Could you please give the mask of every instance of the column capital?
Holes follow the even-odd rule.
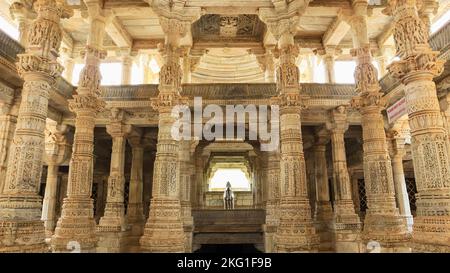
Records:
[[[319,147],[323,149],[330,140],[330,134],[325,125],[321,127],[317,127],[315,130],[315,147]]]
[[[404,132],[399,131],[394,129],[392,129],[386,132],[386,136],[388,141],[388,148],[390,156],[394,159],[398,158],[402,159],[406,152],[405,149],[405,137]]]
[[[128,142],[133,149],[138,148],[143,148],[145,144],[144,142],[143,135],[143,131],[141,128],[133,126],[131,126],[131,130],[129,134],[127,136]]]
[[[424,21],[420,19],[417,11],[416,0],[394,0],[389,2],[386,8],[383,12],[394,17],[394,38],[396,46],[397,54],[402,60],[395,62],[388,67],[389,71],[396,77],[402,80],[405,84],[418,78],[422,78],[427,80],[431,80],[436,76],[442,73],[444,61],[437,58],[439,52],[431,49],[428,42],[429,36],[429,32]]]
[[[59,165],[63,163],[69,159],[71,155],[71,150],[72,146],[68,138],[68,134],[71,132],[71,128],[65,124],[59,124],[56,122],[47,120],[45,131],[45,148],[44,161],[49,165]]]
[[[127,137],[132,131],[132,126],[123,123],[124,119],[125,112],[120,109],[115,108],[111,109],[111,120],[110,124],[106,125],[106,129],[108,133],[109,134],[113,137]]]
[[[326,123],[326,128],[333,133],[345,133],[345,131],[347,131],[349,124],[348,126],[347,117],[347,107],[343,105],[342,105],[329,111],[330,121]]]

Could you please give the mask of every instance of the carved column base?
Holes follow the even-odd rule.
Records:
[[[362,235],[363,243],[366,245],[371,242],[375,242],[381,246],[381,252],[410,252],[410,245],[411,234],[407,232],[406,227],[405,219],[399,216],[390,215],[372,214],[371,215],[369,210],[365,217],[364,228]]]
[[[413,251],[416,252],[450,252],[450,216],[417,216],[414,220],[414,226],[412,243]]]
[[[275,244],[274,251],[277,252],[317,252],[319,245],[319,236],[317,235],[311,219],[309,201],[307,200],[301,200],[284,198],[280,201],[280,219],[277,231],[274,237]]]
[[[45,234],[42,221],[38,220],[31,221],[11,220],[12,221],[4,220],[0,220],[0,253],[15,253],[19,252],[32,253],[30,252],[36,253],[49,252],[49,248],[45,243]]]
[[[342,252],[346,253],[351,252],[360,252],[362,223],[360,221],[359,216],[355,212],[354,205],[352,200],[340,200],[335,202],[335,210],[332,224],[331,229],[335,251],[336,252]]]
[[[57,223],[56,229],[51,241],[52,252],[69,252],[73,250],[74,242],[78,247],[81,252],[95,252],[97,242],[96,233],[96,224],[93,215],[93,200],[89,198],[81,198],[69,197],[64,199],[62,213],[63,213]]]
[[[41,198],[39,195],[26,197],[22,196],[2,195],[0,198],[0,252],[47,252],[47,247],[45,244],[45,231],[43,223],[40,219],[41,209]]]
[[[332,243],[332,235],[330,231],[330,227],[332,223],[333,217],[333,213],[332,208],[330,202],[326,201],[327,202],[316,202],[316,205],[314,219],[314,224],[316,231],[319,236],[320,245],[319,246],[319,251],[323,251],[325,252],[333,250]]]
[[[128,225],[130,229],[128,233],[127,252],[140,252],[139,240],[143,234],[144,230],[145,222],[145,217],[143,211],[142,203],[129,203],[127,209],[127,213],[126,217],[127,219]]]
[[[100,232],[117,232],[124,231],[128,229],[126,219],[124,214],[124,210],[123,203],[114,203],[110,202],[106,204],[104,215],[100,220],[99,225],[97,231]]]
[[[97,230],[98,232],[98,242],[96,250],[99,253],[120,253],[125,252],[126,247],[128,242],[128,232],[120,231],[106,231],[101,229],[99,226]]]
[[[273,253],[274,251],[275,246],[274,237],[277,231],[277,226],[272,224],[265,224],[263,225],[264,237],[264,252],[267,253]]]
[[[144,235],[141,237],[140,242],[141,248],[143,252],[174,252],[181,253],[185,251],[185,237],[181,215],[181,206],[179,200],[169,199],[152,199],[150,206],[150,214],[144,229]]]

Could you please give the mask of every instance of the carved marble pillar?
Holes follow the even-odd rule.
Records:
[[[388,134],[390,138],[389,140],[390,142],[389,149],[392,160],[393,177],[394,183],[396,200],[397,206],[399,210],[400,216],[404,217],[406,221],[408,231],[412,233],[413,219],[411,212],[408,194],[406,187],[406,184],[403,166],[403,158],[405,154],[405,139],[398,135],[399,132],[393,131]]]
[[[189,253],[192,252],[192,241],[194,225],[193,220],[192,214],[191,197],[191,186],[192,182],[191,179],[193,171],[193,165],[191,162],[191,157],[190,152],[191,146],[191,142],[187,140],[181,140],[179,146],[179,164],[180,186],[181,213],[183,223],[183,227],[185,234],[185,252]]]
[[[396,207],[394,186],[391,161],[388,152],[383,117],[381,113],[385,106],[378,82],[378,74],[376,69],[373,65],[368,34],[367,13],[368,3],[364,0],[353,0],[354,17],[351,22],[352,27],[354,48],[351,52],[356,59],[357,65],[354,76],[355,76],[356,90],[359,95],[352,100],[352,105],[361,112],[363,135],[363,155],[364,177],[368,208],[366,212],[363,233],[363,242],[377,241],[381,247],[380,251],[385,252],[409,251],[407,244],[409,237],[404,220],[399,214]]]
[[[6,178],[3,191],[0,197],[0,252],[40,252],[45,250],[44,240],[45,236],[43,223],[40,219],[42,206],[41,198],[38,194],[43,163],[45,122],[47,117],[49,92],[56,79],[60,74],[63,68],[56,62],[58,48],[61,42],[61,35],[60,18],[67,18],[71,16],[71,10],[64,2],[52,0],[36,0],[34,5],[37,15],[30,28],[28,39],[28,45],[24,54],[18,55],[17,69],[19,74],[24,81],[16,128],[9,156]]]
[[[131,236],[137,238],[136,242],[138,245],[139,237],[143,235],[143,230],[145,222],[145,217],[143,211],[143,166],[144,150],[142,138],[142,133],[135,128],[127,139],[132,149],[132,154],[131,173],[129,189],[129,195],[127,211],[127,219],[130,226],[131,224]]]
[[[42,214],[41,218],[44,222],[46,237],[51,237],[54,231],[56,223],[56,213],[57,193],[59,166],[70,157],[71,146],[66,137],[68,127],[65,125],[59,125],[55,122],[47,121],[45,143],[45,161],[48,166],[47,173],[47,177],[43,202]]]
[[[279,208],[280,214],[278,229],[274,237],[274,252],[283,252],[317,251],[319,240],[313,224],[308,196],[301,127],[301,111],[304,106],[300,93],[299,78],[299,70],[295,62],[299,52],[298,48],[294,45],[294,35],[291,31],[297,19],[293,18],[292,20],[287,19],[268,24],[269,29],[277,39],[280,53],[279,64],[277,71],[277,88],[279,95],[275,98],[280,106],[280,152],[281,156],[280,165],[280,204]]]
[[[106,127],[108,133],[112,138],[112,147],[110,167],[110,171],[107,186],[107,196],[104,214],[100,219],[97,231],[99,238],[97,252],[121,252],[124,248],[124,236],[123,232],[129,228],[125,216],[124,200],[125,186],[125,169],[124,171],[125,158],[126,138],[131,130],[131,126],[123,123],[125,112],[114,107],[111,111],[111,121]]]
[[[131,83],[131,77],[133,60],[129,53],[125,53],[123,57],[122,55],[121,61],[122,65],[122,77],[121,81],[122,85],[130,85]]]
[[[394,63],[388,68],[393,75],[401,80],[405,87],[406,104],[411,132],[411,148],[416,182],[418,193],[416,194],[417,214],[414,220],[413,247],[415,251],[427,251],[450,252],[450,175],[449,140],[446,134],[436,92],[436,86],[432,79],[443,71],[443,61],[437,58],[438,52],[433,52],[428,43],[428,29],[418,15],[415,0],[396,0],[388,3],[385,13],[394,16],[394,38],[397,50],[397,54],[401,60]]]
[[[267,186],[266,216],[266,220],[264,226],[264,244],[266,253],[270,253],[275,251],[274,246],[274,236],[276,233],[279,222],[279,215],[280,187],[280,153],[278,148],[277,150],[264,152],[264,154],[266,157],[263,163],[265,172],[264,176],[266,179],[265,183]]]
[[[93,153],[95,118],[98,113],[104,109],[105,103],[99,98],[101,77],[100,68],[100,60],[106,56],[106,52],[101,49],[105,27],[105,18],[102,14],[101,4],[96,0],[85,0],[88,10],[90,27],[86,49],[84,53],[85,65],[81,73],[77,93],[69,102],[69,109],[76,114],[73,149],[70,163],[67,196],[64,200],[61,216],[57,223],[54,235],[51,242],[52,250],[56,252],[67,252],[71,250],[69,242],[74,241],[79,245],[81,252],[91,252],[95,251],[97,240],[95,232],[96,224],[94,219],[92,194],[93,172]]]
[[[326,48],[317,50],[318,51],[314,51],[319,54],[324,62],[326,73],[326,78],[328,83],[332,84],[336,82],[335,79],[335,73],[334,69],[335,61],[336,56],[342,53],[343,52],[339,49],[333,46],[327,46]]]
[[[439,1],[435,0],[418,0],[417,2],[418,10],[418,14],[421,20],[422,20],[429,35],[431,30],[432,20],[434,16],[438,11],[439,5]]]
[[[314,146],[314,176],[316,191],[316,198],[314,214],[315,227],[320,237],[320,250],[328,250],[328,251],[332,249],[329,229],[333,218],[333,213],[330,199],[328,179],[328,174],[326,152],[326,146],[329,141],[329,134],[323,130],[318,130],[316,133],[316,140]]]
[[[160,80],[158,97],[152,100],[152,105],[159,113],[158,136],[157,151],[154,166],[152,193],[152,198],[150,204],[150,214],[144,229],[144,233],[140,240],[141,247],[143,251],[154,252],[185,252],[185,234],[183,228],[183,221],[181,213],[180,194],[180,181],[178,160],[179,142],[172,138],[171,129],[175,119],[171,114],[172,108],[177,105],[185,104],[179,93],[181,89],[182,72],[180,64],[180,55],[179,44],[180,38],[186,34],[189,22],[176,19],[171,19],[164,17],[160,17],[160,22],[163,29],[166,34],[166,45],[162,52],[165,62],[160,71]]]
[[[25,49],[28,45],[28,41],[29,31],[31,23],[31,19],[32,17],[31,12],[32,6],[25,1],[14,1],[10,7],[10,13],[12,17],[16,22],[18,26],[19,34],[19,42]]]
[[[327,129],[330,130],[331,136],[333,168],[333,181],[335,197],[334,204],[334,216],[332,230],[334,237],[335,247],[337,252],[359,252],[360,246],[360,237],[361,223],[358,215],[356,214],[352,197],[351,184],[348,171],[345,148],[344,133],[348,129],[347,116],[347,111],[345,106],[340,106],[330,111],[331,122],[327,123]]]
[[[0,99],[0,194],[2,193],[5,180],[6,180],[7,166],[10,149],[12,143],[17,122],[17,114],[20,102],[20,99],[17,95],[16,97],[14,89],[8,87],[0,84],[0,92],[8,93],[10,98]]]

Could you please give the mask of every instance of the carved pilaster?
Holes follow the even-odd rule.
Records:
[[[64,1],[52,0],[36,0],[33,5],[38,17],[33,21],[28,34],[28,44],[25,53],[18,55],[17,70],[20,76],[24,81],[22,92],[22,99],[19,110],[16,128],[8,162],[8,166],[4,188],[0,200],[0,251],[12,252],[17,251],[44,251],[44,227],[40,219],[41,215],[41,199],[38,194],[43,163],[45,122],[47,117],[49,92],[57,77],[61,74],[62,68],[56,61],[58,51],[61,41],[62,33],[60,25],[60,18],[67,18],[71,16],[71,10]]]
[[[397,0],[390,1],[385,13],[393,16],[395,24],[394,29],[394,38],[396,45],[397,55],[402,59],[388,67],[391,73],[402,81],[405,87],[406,104],[411,132],[411,150],[418,193],[417,198],[417,215],[414,222],[413,242],[416,251],[433,251],[446,252],[450,251],[450,171],[449,142],[440,111],[435,84],[432,79],[443,71],[443,61],[437,58],[438,52],[432,51],[428,43],[429,36],[427,27],[418,15],[415,0]]]

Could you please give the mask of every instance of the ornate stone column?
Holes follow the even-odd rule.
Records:
[[[193,172],[193,168],[194,168],[191,156],[191,141],[185,140],[181,140],[179,146],[179,162],[180,184],[181,215],[183,223],[183,227],[185,235],[185,252],[189,253],[192,252],[192,244],[194,224],[193,222],[191,200],[191,189],[192,183],[191,179]]]
[[[436,88],[433,77],[442,73],[443,61],[437,59],[438,52],[432,51],[428,43],[428,30],[423,22],[418,16],[415,0],[391,0],[384,12],[395,17],[394,38],[397,50],[397,55],[402,59],[387,67],[394,76],[400,79],[405,86],[406,104],[411,132],[411,146],[417,189],[417,215],[414,220],[413,246],[415,251],[427,251],[450,252],[450,174],[449,141],[443,123],[436,92]]]
[[[335,247],[337,252],[359,252],[360,248],[360,237],[361,223],[358,215],[356,214],[352,197],[351,184],[348,171],[345,148],[344,133],[348,130],[347,115],[347,111],[345,106],[340,106],[330,111],[331,122],[327,123],[327,128],[331,133],[331,141],[333,165],[333,180],[335,197],[334,204],[334,220],[331,228],[334,236]]]
[[[92,188],[93,178],[93,154],[95,117],[104,107],[105,103],[99,98],[101,77],[99,66],[102,59],[106,56],[106,52],[101,49],[105,27],[105,18],[102,14],[100,2],[96,0],[85,0],[88,10],[90,27],[86,49],[84,53],[85,65],[81,73],[77,93],[69,102],[69,109],[76,114],[73,149],[70,162],[67,195],[63,202],[63,209],[52,239],[52,250],[56,252],[66,252],[72,249],[67,247],[69,242],[74,241],[79,244],[81,252],[91,252],[95,251],[97,240],[95,232],[96,227],[93,212]]]
[[[336,81],[335,80],[335,70],[334,72],[335,59],[338,55],[342,53],[342,50],[339,49],[334,46],[327,46],[326,48],[320,49],[316,51],[315,52],[320,55],[325,65],[327,82],[333,85]]]
[[[140,240],[140,243],[143,251],[154,252],[185,252],[185,234],[183,228],[183,222],[181,214],[180,193],[180,181],[178,160],[179,146],[178,141],[172,138],[171,133],[171,128],[175,120],[171,113],[173,106],[184,104],[184,102],[180,95],[181,87],[181,81],[183,75],[180,64],[180,58],[181,54],[179,46],[180,39],[186,34],[190,21],[185,21],[160,17],[160,22],[163,29],[166,34],[166,44],[162,52],[165,62],[160,71],[160,81],[158,97],[152,100],[153,108],[159,112],[158,136],[157,151],[154,166],[152,193],[152,198],[150,204],[150,214],[144,229],[144,233]]]
[[[352,105],[361,112],[363,135],[363,161],[365,186],[368,208],[366,212],[363,233],[363,242],[376,241],[380,243],[382,252],[409,251],[407,244],[409,237],[404,220],[399,214],[395,201],[395,194],[391,163],[387,148],[383,117],[381,113],[385,106],[378,82],[377,70],[373,67],[367,28],[367,8],[368,4],[366,0],[353,0],[354,15],[350,22],[352,26],[354,47],[351,53],[357,59],[357,66],[355,72],[356,91],[360,95],[352,100]]]
[[[124,52],[122,58],[121,57],[122,69],[122,77],[121,81],[122,85],[130,85],[131,83],[131,77],[133,60],[129,52]]]
[[[138,245],[140,236],[142,236],[145,222],[145,217],[143,211],[143,166],[144,150],[142,136],[142,131],[135,127],[128,137],[128,142],[132,149],[132,154],[131,173],[129,189],[129,195],[127,211],[127,219],[128,223],[131,227],[130,236],[132,245]]]
[[[45,191],[41,218],[44,222],[46,236],[47,238],[51,237],[54,231],[56,223],[56,211],[58,176],[59,166],[70,158],[71,146],[66,136],[68,129],[67,125],[59,125],[55,122],[51,121],[47,121],[45,141],[45,161],[48,165]]]
[[[42,252],[45,248],[44,240],[45,236],[43,224],[40,219],[41,215],[41,198],[38,194],[43,163],[45,122],[47,117],[49,92],[56,79],[60,74],[63,68],[56,61],[58,51],[61,41],[61,35],[60,18],[67,18],[71,16],[71,11],[63,1],[51,0],[36,0],[34,5],[37,15],[30,28],[26,53],[18,55],[17,69],[24,82],[16,129],[9,156],[6,178],[3,191],[0,197],[0,252]]]
[[[16,22],[18,26],[19,34],[19,41],[22,46],[26,48],[28,46],[28,42],[29,30],[31,25],[32,11],[32,2],[20,1],[13,1],[10,7],[10,13],[12,17]]]
[[[301,127],[301,111],[305,104],[300,94],[299,75],[299,70],[294,61],[300,52],[294,41],[295,27],[299,18],[295,16],[289,19],[283,19],[273,22],[267,21],[268,29],[278,41],[278,48],[280,52],[279,65],[277,69],[277,85],[278,97],[274,98],[280,107],[280,152],[281,156],[280,165],[280,215],[278,228],[274,238],[274,252],[283,252],[317,251],[319,240],[313,224],[308,196]]]
[[[405,154],[405,140],[398,131],[393,130],[388,133],[389,141],[390,142],[389,149],[390,155],[392,159],[393,178],[394,182],[396,200],[397,206],[399,210],[400,216],[404,217],[406,221],[408,231],[412,233],[413,219],[411,213],[409,199],[408,195],[403,167],[403,158]]]
[[[6,178],[7,166],[10,149],[12,143],[17,122],[17,118],[18,110],[20,103],[20,97],[15,94],[15,90],[7,86],[0,83],[0,95],[1,93],[0,102],[0,194],[2,193],[4,184]]]
[[[125,159],[126,137],[131,131],[131,126],[124,124],[125,113],[122,109],[111,108],[111,121],[106,127],[108,133],[112,138],[112,147],[110,167],[110,172],[107,185],[107,196],[104,214],[100,219],[97,229],[99,237],[97,252],[119,252],[123,251],[124,245],[124,233],[128,228],[125,216],[124,199],[125,182],[124,169]]]
[[[330,226],[333,218],[333,213],[330,199],[328,178],[328,174],[326,152],[326,146],[329,141],[329,133],[322,129],[316,131],[316,138],[314,146],[314,173],[316,192],[316,198],[314,214],[315,227],[320,237],[320,250],[328,250],[328,251],[332,249],[331,242]]]
[[[427,31],[428,36],[431,29],[432,21],[432,20],[434,16],[438,11],[439,5],[439,1],[435,0],[418,0],[417,2],[418,10],[418,14],[420,18],[423,22]]]
[[[265,184],[267,185],[266,218],[264,228],[264,247],[266,253],[271,253],[275,251],[274,246],[274,236],[276,233],[279,222],[279,216],[280,188],[280,153],[278,149],[274,151],[267,151],[263,153],[266,157],[263,162],[264,166],[263,170],[265,171],[264,177],[266,178]]]

